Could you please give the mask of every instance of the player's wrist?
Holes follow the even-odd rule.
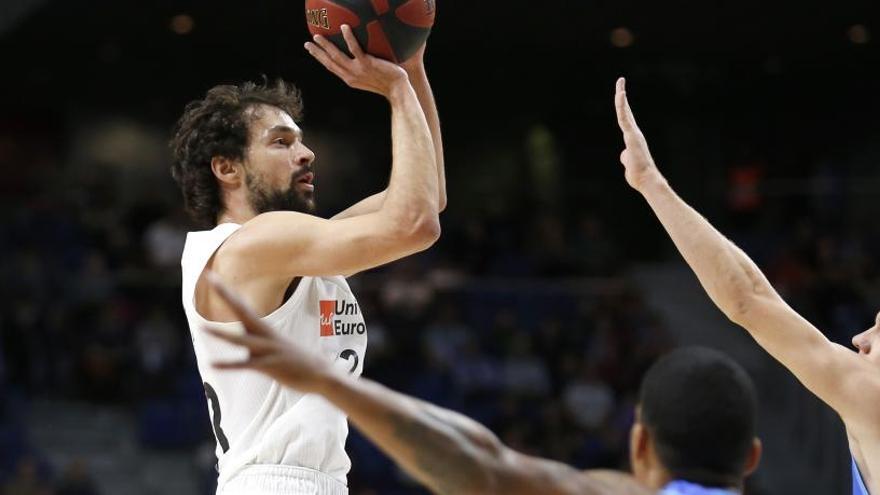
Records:
[[[334,393],[336,391],[340,390],[344,384],[344,380],[347,380],[347,375],[343,375],[335,372],[332,367],[325,371],[319,374],[315,377],[313,391],[330,399]]]
[[[410,83],[409,77],[404,72],[404,76],[399,79],[397,79],[390,84],[385,96],[393,107],[403,103],[414,95],[414,91]]]
[[[654,169],[653,171],[645,174],[640,180],[637,189],[642,195],[647,196],[669,188],[668,182],[658,170]]]

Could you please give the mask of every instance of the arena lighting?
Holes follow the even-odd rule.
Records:
[[[194,29],[194,20],[189,14],[179,14],[172,17],[169,27],[174,33],[181,35],[187,35]]]
[[[610,34],[610,41],[613,46],[620,48],[626,48],[631,46],[635,40],[633,33],[627,27],[619,27],[612,30]]]

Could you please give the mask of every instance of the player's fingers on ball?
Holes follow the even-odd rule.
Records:
[[[351,59],[329,40],[321,35],[315,35],[313,38],[314,42],[327,53],[328,57],[339,64],[343,64],[347,61],[351,61]]]
[[[312,49],[308,51],[313,57],[327,69],[342,79],[347,79],[349,71],[333,60],[325,50],[318,45],[312,44]]]
[[[349,25],[345,24],[341,26],[343,37],[349,50],[354,56],[356,58],[360,58],[365,54],[355,36],[353,31]]]

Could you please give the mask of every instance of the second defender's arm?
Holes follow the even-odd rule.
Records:
[[[407,472],[437,494],[460,495],[603,495],[648,494],[646,490],[629,476],[621,473],[582,472],[562,463],[525,455],[508,448],[486,427],[460,414],[393,391],[367,379],[354,380],[347,376],[334,375],[316,391],[349,415],[350,421]]]
[[[712,300],[729,319],[745,328],[761,346],[790,370],[803,384],[847,419],[861,418],[866,390],[880,400],[880,382],[875,371],[852,352],[832,342],[785,303],[753,261],[675,193],[654,164],[645,139],[635,121],[627,100],[623,80],[617,85],[616,104],[619,124],[623,132],[626,148],[621,156],[629,184],[641,193]]]
[[[246,333],[242,335],[211,328],[205,329],[219,338],[248,349],[248,358],[242,362],[212,364],[222,369],[252,369],[268,375],[283,385],[308,393],[319,393],[348,415],[353,424],[412,476],[438,494],[472,495],[647,495],[647,491],[629,476],[622,473],[596,472],[581,472],[563,464],[520,454],[503,445],[487,428],[460,414],[393,391],[367,379],[355,379],[313,353],[306,352],[294,343],[286,341],[274,332],[214,275],[209,273],[207,279],[244,325]]]

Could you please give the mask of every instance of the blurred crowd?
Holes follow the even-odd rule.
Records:
[[[626,467],[626,440],[641,375],[654,359],[674,345],[662,320],[627,279],[626,248],[609,227],[609,218],[590,209],[563,215],[552,209],[536,208],[516,214],[445,216],[443,239],[429,252],[350,279],[368,322],[370,347],[364,374],[393,388],[454,409],[485,423],[513,448],[586,467]],[[57,186],[36,194],[28,194],[28,182],[0,208],[0,398],[0,495],[99,494],[85,459],[53,466],[28,436],[28,402],[47,397],[121,407],[134,419],[141,448],[199,453],[214,448],[205,400],[180,303],[179,259],[189,225],[175,204],[125,201],[99,172],[78,191],[65,191]],[[815,175],[832,189],[799,199],[761,194],[769,187],[743,171],[732,170],[725,221],[733,238],[762,265],[785,298],[836,340],[843,342],[871,319],[872,301],[880,300],[876,254],[880,251],[880,230],[840,220],[839,215],[857,206],[844,188],[846,177],[819,167]],[[354,493],[422,493],[354,430],[349,440]],[[204,493],[211,493],[214,474],[210,458],[201,464]]]
[[[487,424],[512,446],[582,465],[619,466],[623,460],[625,438],[640,373],[670,345],[661,321],[620,277],[622,267],[614,243],[597,217],[584,213],[570,222],[544,212],[519,225],[479,218],[450,223],[444,240],[433,251],[351,279],[368,321],[370,349],[364,374],[390,386],[461,411]],[[55,467],[29,440],[25,418],[29,400],[43,396],[125,407],[135,418],[142,448],[197,451],[213,444],[204,397],[180,304],[179,259],[189,225],[179,211],[156,204],[115,205],[111,193],[96,186],[82,203],[65,194],[24,198],[4,210],[0,296],[4,302],[0,359],[3,385],[0,484],[9,493],[97,493],[93,485],[82,483],[72,492],[73,479],[88,479],[85,463]],[[402,483],[393,466],[355,433],[349,442],[353,461],[352,486],[371,486],[386,494]],[[210,491],[212,465],[205,465],[206,493]]]

